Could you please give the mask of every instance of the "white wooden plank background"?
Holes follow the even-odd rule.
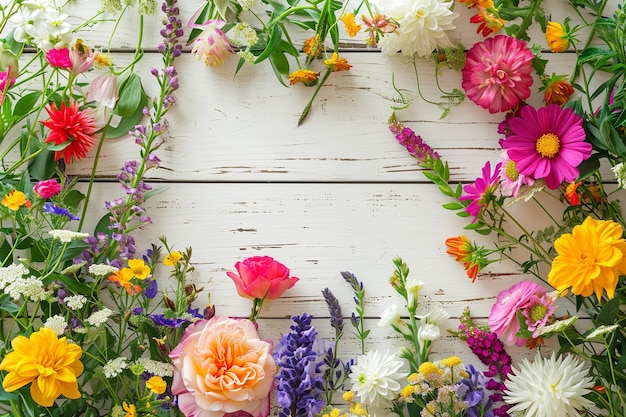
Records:
[[[498,293],[524,277],[509,263],[489,266],[472,285],[459,264],[445,253],[445,238],[463,233],[464,220],[440,207],[447,199],[423,177],[413,160],[388,132],[387,123],[395,97],[391,82],[393,73],[398,87],[416,93],[412,67],[391,56],[363,48],[362,39],[343,38],[344,55],[353,66],[351,71],[333,74],[321,91],[306,122],[298,128],[295,121],[314,90],[298,85],[286,89],[277,82],[268,64],[245,68],[233,79],[236,57],[232,57],[223,67],[207,68],[187,52],[176,61],[181,87],[176,93],[179,102],[168,115],[170,123],[169,142],[157,153],[162,160],[161,168],[150,173],[154,186],[164,186],[167,190],[148,201],[147,207],[154,224],[139,234],[138,249],[165,235],[176,248],[193,247],[194,283],[205,288],[197,303],[202,307],[209,292],[219,314],[246,316],[249,311],[248,301],[240,299],[226,273],[238,261],[253,255],[271,255],[287,265],[302,281],[264,309],[261,331],[276,340],[288,327],[290,314],[313,313],[322,332],[329,337],[327,308],[319,292],[328,286],[340,300],[347,317],[353,309],[351,290],[341,277],[339,271],[350,271],[365,283],[368,324],[373,330],[372,345],[395,348],[398,340],[389,330],[375,329],[379,314],[391,303],[402,303],[387,282],[395,255],[403,258],[417,277],[427,283],[423,290],[423,312],[437,304],[451,312],[450,328],[459,324],[455,319],[468,304],[475,316],[484,321]],[[492,115],[467,100],[442,121],[439,109],[418,99],[398,116],[425,138],[451,164],[453,181],[473,182],[486,160],[498,161],[497,127],[503,115]],[[138,157],[132,139],[127,137],[108,141],[99,162],[99,182],[92,198],[89,224],[93,225],[104,212],[103,201],[123,195],[113,178],[125,160]],[[160,17],[147,17],[144,45],[148,52],[136,70],[149,81],[149,67],[160,65],[160,56],[153,51],[159,41]],[[129,59],[128,48],[134,46],[136,19],[128,15],[113,41],[115,64],[121,66]],[[472,13],[459,3],[456,36],[463,39],[466,49],[482,38],[468,21]],[[446,339],[433,347],[434,360],[453,352],[467,360],[475,360],[463,343]],[[568,73],[574,66],[574,55],[543,53],[550,61],[547,72]],[[435,99],[433,64],[424,59],[419,68],[424,95]],[[547,12],[560,20],[571,14],[564,0],[544,1]],[[80,34],[91,46],[107,45],[109,32],[105,28]],[[445,69],[439,78],[445,90],[460,86],[460,74]],[[89,158],[69,167],[71,174],[87,177],[93,160]],[[200,2],[181,0],[182,19],[186,22]],[[91,0],[74,2],[77,12],[87,17],[93,10]],[[516,358],[532,354],[525,349],[511,349]],[[345,351],[354,354],[358,350],[349,337]],[[537,81],[531,103],[540,104]],[[149,95],[156,93],[155,84],[145,84]],[[535,41],[545,47],[545,41],[536,30]],[[488,244],[489,240],[471,234],[471,238]],[[160,283],[167,288],[166,273]],[[520,210],[527,220],[534,216]]]

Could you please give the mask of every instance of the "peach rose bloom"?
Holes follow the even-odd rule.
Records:
[[[266,417],[270,411],[270,395],[273,385],[276,367],[272,354],[272,344],[259,338],[256,325],[247,319],[234,319],[223,316],[216,316],[208,320],[200,320],[187,327],[179,345],[169,353],[175,367],[172,389],[172,393],[178,396],[178,408],[188,417],[221,417],[233,413],[255,417]]]

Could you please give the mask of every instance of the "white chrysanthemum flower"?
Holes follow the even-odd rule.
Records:
[[[123,357],[120,357],[109,360],[103,367],[102,372],[106,379],[107,378],[114,378],[123,372],[123,370],[129,368],[129,363],[127,358]]]
[[[593,385],[593,380],[588,374],[588,370],[583,361],[574,355],[558,356],[553,352],[551,358],[543,358],[538,352],[532,363],[527,359],[523,359],[518,368],[514,367],[512,373],[507,381],[504,399],[507,404],[514,405],[509,411],[510,413],[523,412],[525,417],[562,417],[577,416],[582,409],[594,406],[593,402],[583,397],[590,392]]]
[[[74,311],[79,310],[87,303],[87,299],[85,296],[81,295],[72,295],[74,296],[69,296],[64,298],[65,305],[70,309]]]
[[[393,326],[397,326],[401,319],[399,308],[399,305],[393,304],[388,307],[382,312],[381,317],[377,325],[379,327],[384,327],[382,328]]]
[[[12,264],[8,266],[0,268],[0,290],[4,289],[8,285],[16,280],[21,278],[25,275],[29,273],[28,269],[22,264]]]
[[[393,32],[384,35],[379,44],[383,52],[391,54],[401,51],[403,55],[424,57],[428,56],[438,47],[445,48],[453,45],[446,32],[455,28],[453,22],[460,14],[450,11],[455,1],[427,0],[372,0],[371,4],[375,5],[380,13],[397,23],[399,27]]]
[[[586,337],[587,340],[596,338],[605,334],[613,332],[613,331],[619,327],[618,323],[611,325],[603,325],[599,326],[595,329],[588,335]]]
[[[143,366],[144,370],[149,373],[156,376],[165,377],[172,377],[174,373],[174,366],[169,363],[157,361],[147,358],[138,358],[136,363]]]
[[[106,322],[113,312],[109,309],[105,307],[95,312],[90,316],[86,319],[86,322],[95,327],[99,327],[101,325]]]
[[[119,271],[117,267],[111,265],[103,264],[93,264],[89,266],[88,271],[91,275],[98,277],[107,277]]]
[[[396,354],[391,354],[388,352],[382,353],[377,350],[371,350],[366,355],[362,355],[357,359],[357,363],[351,367],[350,376],[352,384],[352,389],[359,398],[361,403],[375,407],[383,407],[390,404],[388,403],[395,398],[402,388],[401,384],[405,382],[407,374],[404,368],[404,362],[398,358]]]
[[[52,235],[53,238],[59,240],[63,243],[69,243],[75,240],[85,239],[90,235],[87,233],[76,232],[68,230],[55,229],[49,231],[48,234]]]
[[[64,317],[61,315],[56,315],[48,318],[46,320],[43,327],[48,328],[54,331],[58,337],[64,334],[68,324]]]

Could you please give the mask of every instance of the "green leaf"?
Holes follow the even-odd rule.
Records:
[[[141,96],[141,100],[134,113],[133,114],[122,118],[119,122],[117,126],[113,127],[109,127],[106,131],[105,138],[110,139],[117,138],[126,135],[131,130],[138,124],[139,124],[144,115],[143,114],[143,108],[147,105],[148,99],[146,95],[142,93]]]
[[[77,209],[81,201],[85,198],[84,194],[78,190],[75,189],[70,191],[64,196],[63,201],[63,202],[67,207]]]
[[[142,86],[141,79],[138,75],[133,73],[129,75],[127,79],[120,85],[119,98],[117,104],[114,110],[115,114],[124,117],[131,116],[137,112],[138,108],[142,108],[140,105],[145,94]]]
[[[17,102],[13,110],[13,116],[20,119],[32,112],[33,112],[35,105],[39,100],[41,96],[41,91],[36,91],[23,95]]]
[[[466,208],[460,203],[456,202],[452,202],[452,203],[443,204],[443,206],[445,209],[452,210],[460,210]]]
[[[615,297],[607,302],[602,308],[594,321],[595,326],[602,325],[610,325],[615,324],[618,315],[620,311],[619,297]]]
[[[262,53],[256,58],[255,63],[256,64],[264,60],[269,57],[272,52],[279,46],[282,38],[280,29],[278,25],[274,25],[271,32],[270,37],[266,46]]]
[[[50,275],[51,282],[58,281],[62,282],[73,294],[90,294],[92,290],[90,286],[84,283],[79,281],[74,277],[72,277],[60,274],[55,273]]]
[[[272,66],[277,76],[282,75],[289,75],[289,63],[282,50],[275,50],[271,55],[269,59]]]
[[[53,152],[45,148],[42,152],[29,162],[28,169],[31,177],[37,180],[45,180],[51,178],[55,175],[56,171],[56,166],[57,164],[54,160],[54,152]]]

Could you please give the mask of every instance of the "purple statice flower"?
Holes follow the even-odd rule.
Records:
[[[279,407],[279,417],[312,417],[320,412],[325,403],[322,399],[323,389],[323,380],[318,359],[318,354],[314,349],[317,333],[316,329],[311,325],[312,317],[305,313],[301,316],[292,317],[294,325],[290,326],[291,332],[283,335],[273,355],[279,370],[276,376],[276,387],[277,403]]]
[[[404,146],[410,155],[417,159],[419,165],[426,168],[432,168],[435,161],[441,158],[439,154],[432,149],[428,144],[424,142],[421,136],[417,136],[414,131],[409,128],[405,127],[396,118],[394,113],[390,118],[388,124],[390,130],[394,135],[399,143]]]
[[[486,393],[487,378],[483,374],[483,373],[470,364],[466,369],[469,375],[469,377],[461,381],[457,389],[457,395],[468,405],[464,416],[471,417],[494,417],[494,413],[492,409],[493,402]]]
[[[46,202],[43,206],[43,210],[45,213],[49,213],[55,215],[62,215],[66,216],[71,220],[80,220],[80,217],[72,214],[68,210],[57,205],[51,202]]]

